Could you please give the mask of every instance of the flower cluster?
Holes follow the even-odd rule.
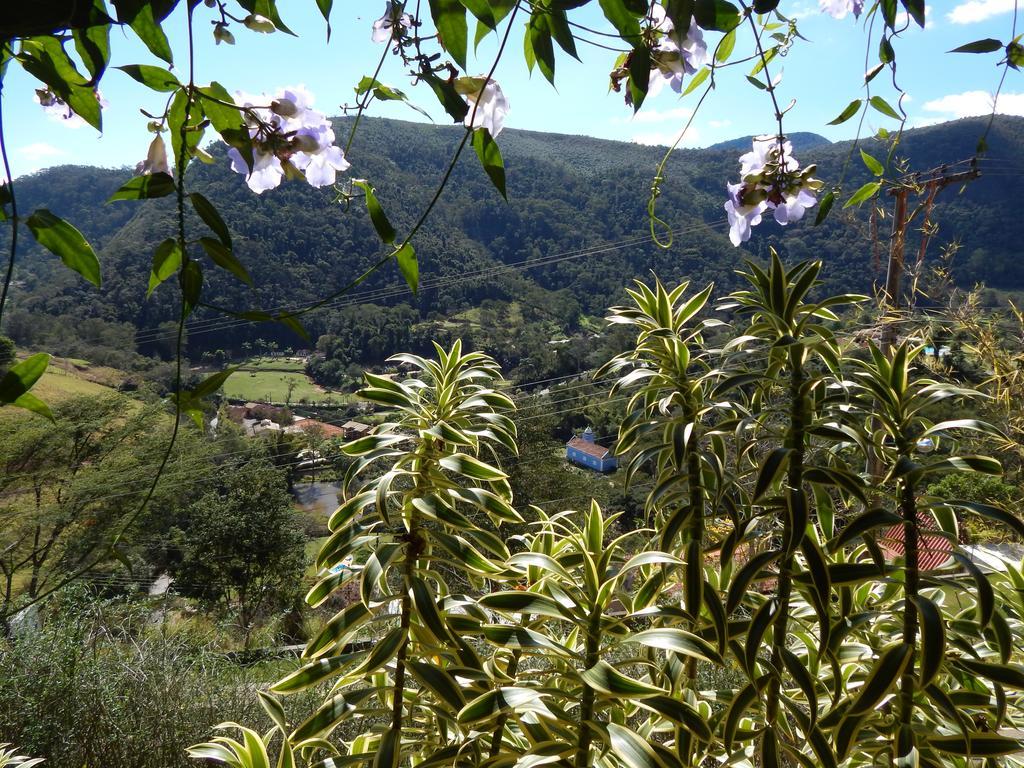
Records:
[[[397,37],[401,37],[405,31],[413,26],[413,19],[408,13],[404,13],[402,4],[396,4],[388,0],[384,14],[380,18],[373,22],[371,40],[376,43],[388,42]]]
[[[251,171],[236,148],[229,149],[232,170],[247,176],[247,185],[258,194],[278,186],[286,174],[303,176],[310,185],[318,188],[335,183],[338,172],[343,172],[350,166],[342,149],[334,145],[335,135],[328,118],[312,108],[313,96],[300,86],[285,89],[271,103],[269,107],[255,106],[255,98],[238,94],[237,101],[245,107],[244,112],[254,151],[254,163]]]
[[[651,51],[653,68],[651,72],[661,75],[650,80],[649,95],[653,95],[666,83],[677,93],[681,92],[684,75],[693,75],[706,64],[708,56],[707,49],[702,30],[692,18],[685,36],[676,29],[661,5],[656,4],[651,7],[651,19],[654,25],[654,29],[661,33]]]
[[[763,214],[769,210],[773,211],[775,220],[782,225],[798,221],[802,218],[806,210],[817,203],[816,195],[823,185],[822,181],[812,178],[817,166],[812,165],[802,169],[792,154],[792,144],[780,136],[760,136],[753,140],[752,151],[741,156],[741,183],[727,184],[729,198],[724,205],[730,224],[730,240],[736,246],[750,239],[752,227],[760,224]]]
[[[819,0],[820,11],[827,13],[837,19],[842,19],[846,17],[848,13],[852,12],[857,19],[862,12],[865,4],[865,0]]]

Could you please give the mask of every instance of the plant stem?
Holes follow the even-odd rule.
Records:
[[[773,626],[771,662],[775,672],[769,684],[766,708],[767,725],[772,728],[778,720],[781,691],[781,675],[784,668],[783,653],[787,641],[790,600],[792,591],[793,545],[799,532],[793,530],[791,514],[784,517],[783,542],[787,549],[780,560],[777,590],[777,616]],[[794,344],[790,354],[790,446],[793,451],[790,457],[787,475],[787,489],[790,494],[802,493],[806,427],[802,389],[804,382],[804,350],[801,344]]]
[[[11,223],[12,229],[9,256],[0,297],[0,329],[2,329],[2,320],[10,285],[12,280],[15,263],[17,245],[18,225],[18,215],[12,175],[7,152],[3,120],[3,79],[0,75],[0,153],[3,161],[7,193],[10,197],[11,209]]]
[[[909,659],[901,677],[899,707],[900,737],[905,733],[912,736],[910,729],[913,715],[916,680],[915,670],[917,637],[919,626],[918,610],[914,600],[918,595],[920,579],[919,566],[919,537],[914,483],[904,480],[900,492],[900,509],[903,520],[905,545],[904,588],[903,642],[910,647]]]
[[[580,729],[577,750],[574,764],[576,768],[590,768],[589,754],[594,732],[590,724],[593,718],[596,695],[594,689],[583,682],[583,687],[580,710]],[[588,670],[596,665],[599,660],[601,608],[595,605],[592,611],[587,631],[585,665]]]

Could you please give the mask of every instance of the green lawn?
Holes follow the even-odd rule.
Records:
[[[239,400],[276,403],[284,403],[289,401],[288,394],[289,384],[293,381],[295,385],[291,393],[290,402],[298,403],[304,399],[308,402],[324,403],[332,401],[338,403],[344,402],[345,395],[338,393],[328,393],[310,381],[304,374],[296,372],[266,371],[253,371],[243,368],[230,376],[224,384],[223,390],[226,397]]]

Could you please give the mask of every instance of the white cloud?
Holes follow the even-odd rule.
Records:
[[[952,118],[959,118],[986,115],[992,113],[992,103],[993,95],[988,92],[979,90],[947,95],[924,103],[923,109],[930,112],[942,113]],[[1003,93],[999,96],[997,113],[1006,115],[1024,116],[1024,93]]]
[[[656,146],[672,146],[679,134],[678,130],[671,130],[669,131],[655,131],[638,133],[631,136],[631,141],[638,144]],[[698,133],[696,129],[692,127],[686,131],[686,132],[679,146],[694,146],[698,138]]]
[[[727,119],[723,120],[710,120],[708,123],[709,127],[716,129],[720,129],[728,127],[732,125],[732,121]]]
[[[792,8],[787,8],[785,14],[788,18],[797,21],[808,18],[818,16],[822,11],[817,5],[811,4],[797,5]]]
[[[65,150],[60,148],[43,142],[36,142],[21,147],[17,150],[21,158],[29,161],[33,163],[52,158],[63,156],[69,153]]]
[[[956,6],[947,15],[947,19],[956,24],[968,24],[983,21],[990,17],[1014,11],[1015,0],[969,0],[969,1]]]

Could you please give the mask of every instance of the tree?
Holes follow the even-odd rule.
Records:
[[[255,621],[261,616],[291,604],[297,592],[305,562],[304,547],[305,539],[282,473],[265,460],[256,458],[242,463],[229,463],[220,468],[210,490],[188,507],[183,516],[182,526],[177,538],[182,561],[173,568],[176,589],[185,595],[195,597],[234,616],[248,646]]]
[[[166,447],[169,424],[161,406],[143,406],[118,395],[76,397],[53,406],[54,424],[33,415],[4,422],[5,437],[0,444],[0,571],[4,580],[0,597],[0,617],[5,616],[16,597],[15,584],[20,581],[24,595],[33,599],[50,585],[106,548],[111,533],[122,528],[122,521],[137,509],[153,479],[151,470]],[[163,482],[153,500],[156,507],[179,492],[178,484]]]

